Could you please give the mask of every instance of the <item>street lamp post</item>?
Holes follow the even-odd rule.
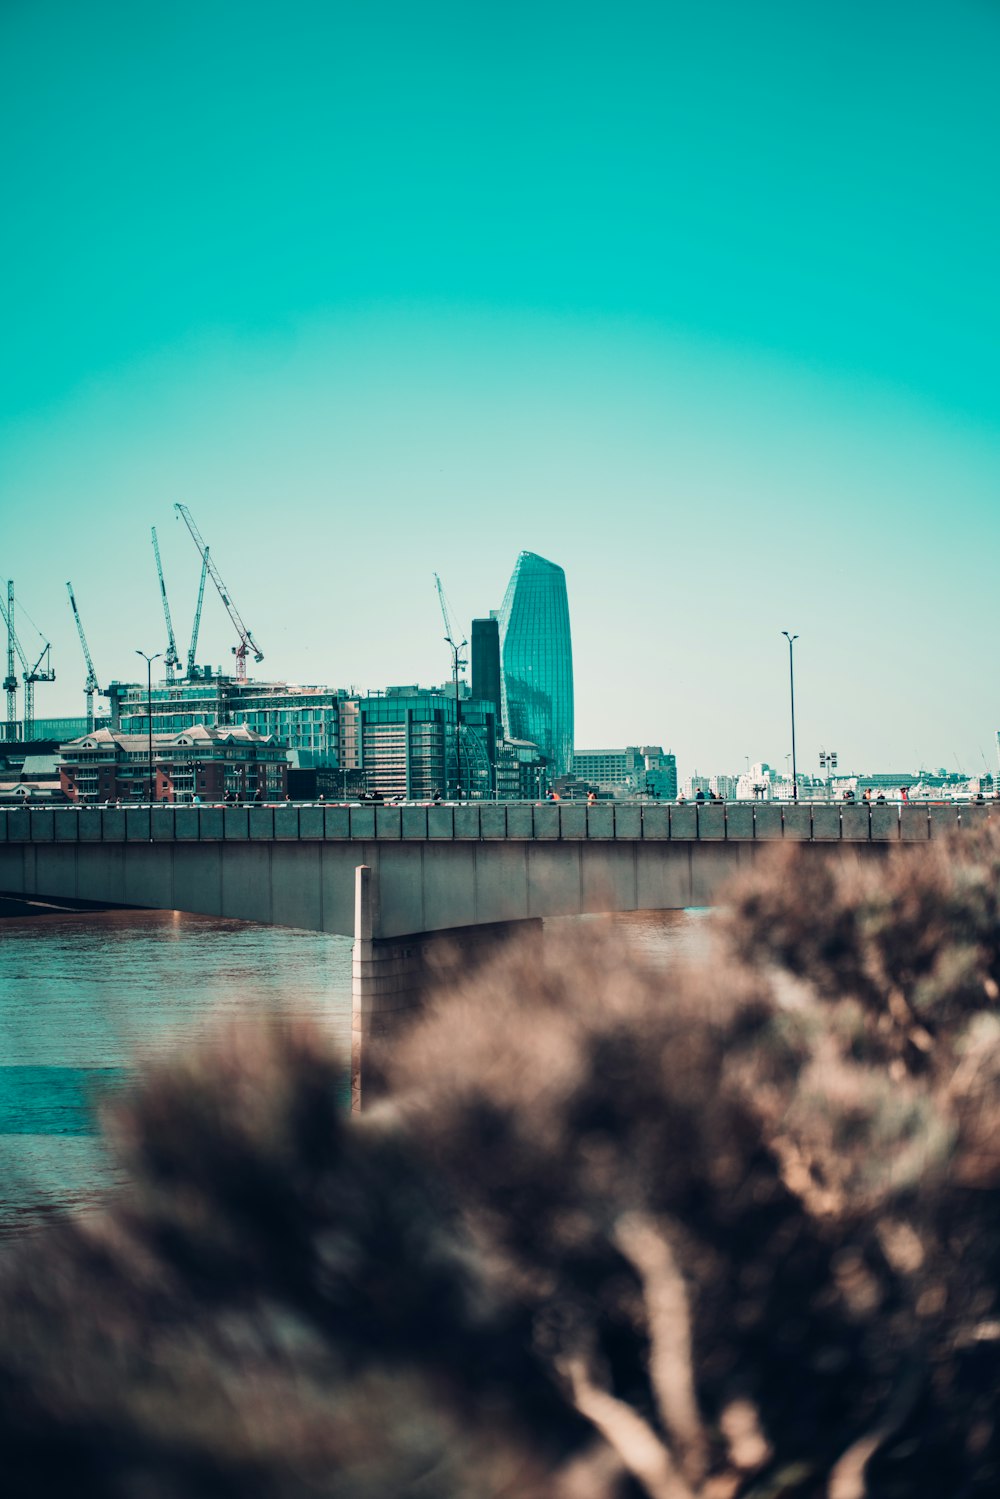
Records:
[[[790,686],[791,728],[791,745],[793,792],[793,801],[797,802],[798,798],[795,723],[794,674],[794,666],[793,645],[795,640],[799,638],[797,634],[792,634],[786,630],[781,632],[788,641],[789,651]]]
[[[147,711],[148,733],[148,787],[149,801],[151,809],[154,799],[153,737],[152,720],[151,673],[152,662],[160,657],[162,653],[149,654],[137,649],[136,652],[147,662]]]

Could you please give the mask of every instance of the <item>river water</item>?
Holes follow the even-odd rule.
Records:
[[[10,917],[0,920],[0,1238],[12,1237],[56,1208],[83,1207],[113,1182],[113,1173],[96,1132],[94,1112],[101,1095],[121,1084],[137,1061],[212,1032],[220,1018],[243,1016],[261,1010],[322,1017],[345,1055],[344,1102],[349,1101],[351,938],[161,911],[113,911]],[[613,919],[622,940],[660,963],[701,944],[699,912],[638,913]]]

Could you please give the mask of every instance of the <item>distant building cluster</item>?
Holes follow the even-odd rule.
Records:
[[[167,655],[166,679],[110,683],[108,719],[92,720],[94,673],[88,676],[87,717],[25,720],[22,743],[14,717],[13,668],[8,667],[6,743],[0,745],[0,804],[61,799],[87,803],[154,799],[168,801],[380,798],[401,800],[566,798],[752,801],[831,800],[936,800],[994,793],[994,778],[947,771],[837,772],[837,754],[820,751],[820,776],[783,772],[761,760],[736,773],[689,772],[679,779],[675,755],[658,744],[575,749],[573,657],[566,579],[562,567],[530,551],[520,552],[500,606],[472,620],[468,683],[455,636],[453,681],[439,686],[397,685],[374,691],[249,680],[244,669],[231,675],[194,664],[193,647],[182,677],[176,652]]]

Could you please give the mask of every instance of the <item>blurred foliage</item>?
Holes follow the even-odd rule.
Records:
[[[998,1256],[1000,1252],[1000,838],[986,829],[947,846],[903,847],[864,861],[853,851],[798,845],[773,853],[730,890],[711,952],[701,964],[650,970],[597,923],[507,948],[487,968],[458,979],[454,962],[424,1015],[385,1057],[386,1099],[358,1119],[336,1106],[341,1064],[318,1029],[280,1020],[232,1030],[224,1047],[157,1065],[107,1111],[107,1130],[130,1184],[98,1212],[63,1220],[9,1253],[0,1275],[0,1418],[6,1494],[114,1499],[511,1496],[562,1499],[812,1499],[991,1496],[1000,1491]]]

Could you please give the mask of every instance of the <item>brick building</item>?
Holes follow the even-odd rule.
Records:
[[[263,736],[243,726],[223,727],[193,725],[177,733],[152,735],[154,800],[171,802],[260,801],[284,800],[287,792],[288,757],[286,748],[270,736]],[[61,745],[61,784],[69,799],[81,802],[146,802],[149,796],[149,740],[146,734],[128,734],[104,728]]]

